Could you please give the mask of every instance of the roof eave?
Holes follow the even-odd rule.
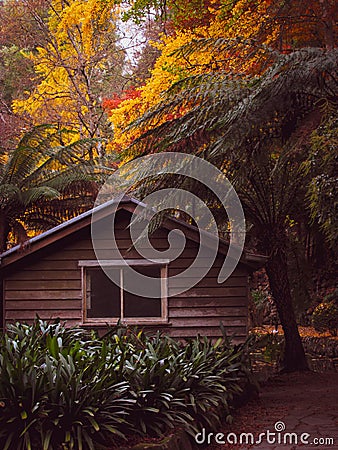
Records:
[[[53,243],[62,238],[65,237],[82,228],[89,225],[92,219],[92,214],[102,211],[102,217],[105,217],[109,212],[109,207],[117,203],[121,204],[118,209],[125,209],[132,212],[135,206],[147,206],[142,202],[129,196],[118,200],[114,199],[81,214],[43,233],[28,240],[24,246],[18,245],[8,250],[0,255],[0,268],[4,268],[36,251],[41,249],[48,245]],[[216,237],[207,231],[197,229],[191,225],[172,217],[164,220],[163,226],[168,229],[172,229],[173,224],[182,228],[188,231],[187,238],[199,243],[199,235],[201,231],[209,239],[216,239]],[[239,262],[249,267],[252,270],[257,270],[265,265],[267,260],[266,256],[243,252]],[[229,243],[221,239],[217,238],[219,243],[218,248],[219,253],[226,255],[229,247]],[[30,249],[30,251],[25,251],[25,248]]]

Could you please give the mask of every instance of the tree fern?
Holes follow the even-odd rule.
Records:
[[[56,127],[51,125],[41,125],[27,132],[18,143],[17,147],[10,153],[3,152],[0,167],[0,226],[1,250],[5,250],[11,232],[14,243],[26,239],[28,231],[33,232],[45,230],[88,209],[93,203],[98,189],[97,184],[102,180],[103,172],[94,161],[87,161],[84,157],[89,147],[93,147],[93,140],[84,140],[71,142],[72,132],[67,130],[60,130]]]
[[[259,249],[270,256],[266,267],[272,292],[285,333],[286,347],[284,362],[287,370],[305,369],[307,365],[293,310],[287,267],[288,225],[292,217],[300,217],[299,204],[306,205],[304,187],[309,181],[303,164],[307,156],[304,146],[309,146],[310,134],[318,125],[318,120],[309,126],[303,125],[309,117],[319,115],[323,121],[337,108],[338,80],[337,73],[338,49],[304,48],[286,54],[270,53],[275,62],[265,71],[252,75],[213,70],[201,75],[186,78],[173,85],[162,97],[158,105],[130,125],[129,130],[135,126],[141,133],[126,150],[126,154],[139,155],[160,151],[180,151],[194,153],[208,160],[224,171],[234,184],[242,200],[247,217],[253,226]],[[170,183],[174,178],[159,176],[149,185],[143,187],[143,191],[157,189]],[[213,207],[214,202],[207,191],[199,188],[198,193]],[[175,186],[189,189],[189,180],[175,179]],[[314,204],[314,191],[308,194]],[[136,175],[135,186],[139,188]],[[192,43],[191,52],[197,43]],[[181,50],[187,53],[188,47]]]

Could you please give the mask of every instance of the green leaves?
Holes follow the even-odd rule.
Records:
[[[98,186],[103,179],[104,169],[99,168],[96,160],[87,161],[87,156],[91,148],[98,140],[90,139],[84,139],[71,143],[74,138],[74,132],[51,125],[40,125],[27,132],[18,143],[15,149],[3,157],[0,162],[0,222],[1,227],[0,242],[0,251],[6,250],[6,241],[10,232],[14,233],[15,244],[28,238],[24,228],[36,231],[43,231],[90,208]]]
[[[338,118],[334,111],[329,111],[329,116],[327,121],[321,124],[317,130],[311,134],[311,150],[304,165],[305,169],[311,180],[308,187],[307,196],[308,204],[310,208],[312,221],[317,222],[324,233],[330,245],[333,250],[338,247],[338,201],[337,203],[338,187],[337,179],[338,165],[337,149],[338,139]]]
[[[219,341],[214,344],[207,339],[200,338],[192,340],[185,345],[159,333],[150,337],[142,332],[118,327],[113,329],[102,339],[95,339],[90,333],[80,329],[67,329],[58,322],[50,323],[37,319],[32,326],[22,324],[10,325],[1,340],[0,371],[0,425],[0,447],[12,450],[32,448],[36,450],[59,450],[64,444],[69,449],[94,449],[96,445],[109,446],[118,438],[123,440],[132,434],[160,436],[176,426],[182,427],[193,435],[200,426],[216,427],[220,409],[229,414],[232,397],[240,390],[240,377],[244,376],[248,368],[245,346],[234,347],[224,341]]]

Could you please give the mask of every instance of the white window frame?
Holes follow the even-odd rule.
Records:
[[[140,259],[127,259],[122,262],[119,260],[101,260],[100,262],[96,260],[81,260],[77,263],[81,269],[82,311],[82,325],[91,325],[106,324],[115,325],[119,322],[123,324],[138,325],[145,325],[149,324],[154,325],[159,324],[168,324],[168,268],[169,260],[165,259],[148,260]],[[121,317],[89,318],[87,316],[88,302],[88,285],[87,268],[105,267],[114,267],[122,269],[127,265],[130,266],[160,266],[161,288],[161,317],[145,317],[125,318],[123,314],[124,310],[123,287],[123,270],[120,270],[120,291],[121,313]]]

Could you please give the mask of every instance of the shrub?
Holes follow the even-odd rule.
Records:
[[[203,338],[191,340],[184,346],[169,337],[158,333],[150,339],[143,333],[139,333],[137,337],[138,341],[133,343],[134,354],[129,356],[126,368],[126,375],[136,400],[136,405],[133,409],[132,420],[136,429],[141,430],[144,434],[159,435],[167,429],[180,425],[193,434],[202,426],[215,427],[218,419],[219,407],[230,413],[229,404],[232,400],[234,395],[240,392],[240,375],[245,373],[246,367],[244,362],[245,346],[231,346],[222,339],[213,344],[210,340]]]
[[[315,309],[312,316],[312,323],[315,329],[320,332],[324,332],[329,330],[332,336],[337,336],[338,322],[338,309],[337,305],[333,302],[329,302],[325,303],[323,302],[318,305]]]
[[[268,301],[266,292],[260,289],[253,289],[255,290],[251,290],[251,296],[256,309],[258,310],[256,311],[260,311],[264,310]]]
[[[2,337],[0,363],[0,400],[2,407],[0,417],[0,447],[5,450],[71,449],[94,448],[94,442],[106,443],[115,434],[124,437],[120,429],[133,401],[129,396],[127,382],[116,381],[113,358],[107,358],[105,348],[90,340],[88,333],[82,330],[64,328],[59,323],[49,324],[37,319],[33,326],[18,324],[10,326],[8,332]]]
[[[283,358],[285,344],[283,336],[281,336],[277,333],[273,332],[261,333],[254,331],[252,335],[253,340],[252,349],[254,352],[254,356],[256,361],[262,361],[279,366]]]
[[[0,448],[6,450],[59,450],[106,448],[117,440],[136,434],[143,435],[160,436],[170,429],[179,426],[192,433],[202,426],[215,427],[220,407],[230,415],[230,407],[233,396],[240,391],[240,379],[248,376],[247,345],[233,346],[225,338],[213,343],[205,338],[193,339],[185,345],[159,333],[153,336],[127,328],[119,327],[111,329],[107,335],[99,340],[94,334],[77,328],[67,329],[58,322],[48,323],[37,319],[32,326],[21,324],[11,325],[1,339],[0,372]]]

